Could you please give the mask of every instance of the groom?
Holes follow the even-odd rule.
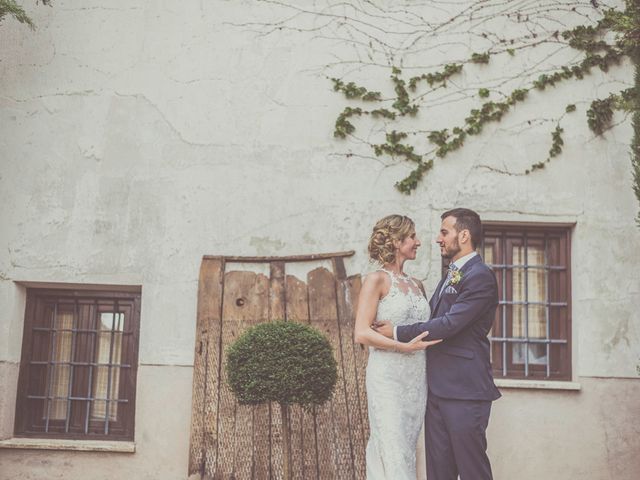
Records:
[[[424,331],[429,331],[428,340],[445,339],[441,343],[427,348],[427,375],[428,395],[426,415],[427,480],[456,480],[459,474],[461,480],[492,480],[490,461],[486,454],[487,443],[485,433],[489,420],[491,405],[500,395],[493,381],[490,359],[490,343],[487,336],[492,324],[498,303],[497,283],[494,274],[475,251],[481,239],[482,229],[480,218],[476,212],[463,208],[457,208],[443,213],[441,227],[436,241],[440,246],[442,258],[450,259],[450,267],[446,278],[441,280],[430,301],[431,316],[428,321],[393,328],[387,321],[377,325],[378,332],[406,343]]]

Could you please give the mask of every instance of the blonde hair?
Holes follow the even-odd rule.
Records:
[[[373,228],[368,247],[369,256],[373,260],[382,264],[386,264],[395,261],[396,251],[393,241],[402,241],[415,232],[415,224],[409,217],[400,215],[389,215],[378,221]]]

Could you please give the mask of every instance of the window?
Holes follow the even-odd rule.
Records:
[[[501,224],[485,221],[482,249],[483,259],[496,273],[499,291],[499,305],[490,335],[492,364],[495,378],[513,378],[559,380],[571,380],[570,255],[570,232],[572,225],[562,224]]]
[[[92,439],[133,440],[140,304],[140,293],[28,288],[16,414],[15,436]]]

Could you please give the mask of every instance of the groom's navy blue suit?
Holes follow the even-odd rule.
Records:
[[[441,280],[430,301],[431,316],[428,321],[405,326],[398,326],[396,330],[397,339],[405,343],[425,331],[429,331],[428,340],[444,339],[444,341],[427,349],[427,373],[428,395],[426,419],[427,467],[428,480],[455,480],[459,473],[461,480],[484,480],[492,478],[491,467],[486,452],[486,440],[485,431],[488,424],[491,402],[499,398],[500,394],[493,381],[490,359],[490,343],[487,336],[492,324],[498,303],[498,293],[495,275],[477,254],[467,261],[460,270],[462,275],[458,284],[449,286],[440,294],[445,279]]]

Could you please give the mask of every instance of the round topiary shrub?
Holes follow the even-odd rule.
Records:
[[[292,479],[291,466],[291,437],[289,413],[289,405],[296,404],[306,407],[322,404],[331,398],[337,379],[337,366],[329,341],[318,331],[308,326],[293,322],[278,321],[267,323],[263,323],[249,329],[231,344],[227,352],[226,366],[229,386],[240,404],[258,404],[266,402],[278,402],[280,406],[283,436],[283,477],[288,480]]]
[[[285,405],[298,404],[306,407],[323,404],[331,397],[337,378],[337,366],[329,341],[318,331],[308,326],[293,322],[276,321],[257,325],[244,332],[228,349],[226,365],[229,385],[240,404],[256,404],[273,401]]]

